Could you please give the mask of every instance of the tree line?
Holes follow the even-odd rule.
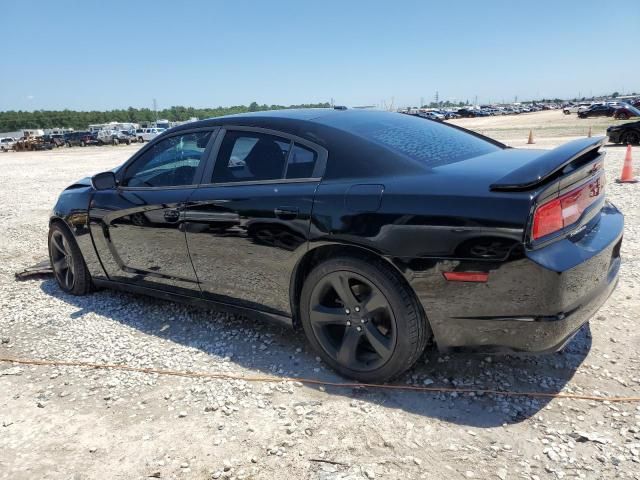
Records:
[[[0,131],[16,131],[24,129],[71,128],[78,130],[87,128],[88,124],[98,124],[112,122],[150,123],[158,119],[166,119],[170,121],[184,121],[196,116],[200,119],[240,113],[280,109],[330,107],[330,103],[305,104],[285,106],[281,105],[260,105],[253,101],[250,105],[240,105],[227,107],[201,108],[174,106],[156,112],[148,108],[141,109],[130,107],[126,109],[120,109],[105,111],[46,110],[26,111],[0,111]]]

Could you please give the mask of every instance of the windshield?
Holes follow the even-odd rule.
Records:
[[[640,109],[639,109],[635,107],[630,104],[625,104],[624,106],[626,109],[627,110],[631,112],[637,116],[640,116]]]

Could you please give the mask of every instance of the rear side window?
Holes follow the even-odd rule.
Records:
[[[284,178],[286,161],[291,147],[291,140],[272,135],[254,132],[234,131],[228,131],[225,135],[216,160],[211,183],[243,182],[252,181],[274,180]]]
[[[340,112],[330,116],[331,126],[337,127],[383,146],[395,152],[402,154],[431,168],[446,165],[493,152],[502,148],[488,141],[465,132],[438,122],[405,114],[384,112],[369,112],[348,112],[340,117]]]
[[[313,175],[314,169],[317,159],[317,154],[315,151],[295,143],[288,162],[285,178],[292,179],[311,178]]]

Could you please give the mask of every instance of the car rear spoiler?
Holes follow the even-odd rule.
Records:
[[[573,162],[589,154],[595,154],[600,147],[604,144],[606,137],[583,138],[571,141],[545,153],[521,167],[511,172],[489,186],[492,191],[518,190],[526,190],[544,183],[551,178],[561,174],[563,169]]]

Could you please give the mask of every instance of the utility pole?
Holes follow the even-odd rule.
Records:
[[[424,97],[420,97],[420,103],[419,108],[422,108],[424,105]]]
[[[158,116],[157,111],[157,102],[155,98],[153,100],[153,107],[155,119],[156,125],[157,125]]]
[[[439,93],[437,90],[435,93],[435,102],[437,106],[439,102]]]
[[[474,100],[474,105],[478,105],[478,97],[479,96],[475,95]]]

